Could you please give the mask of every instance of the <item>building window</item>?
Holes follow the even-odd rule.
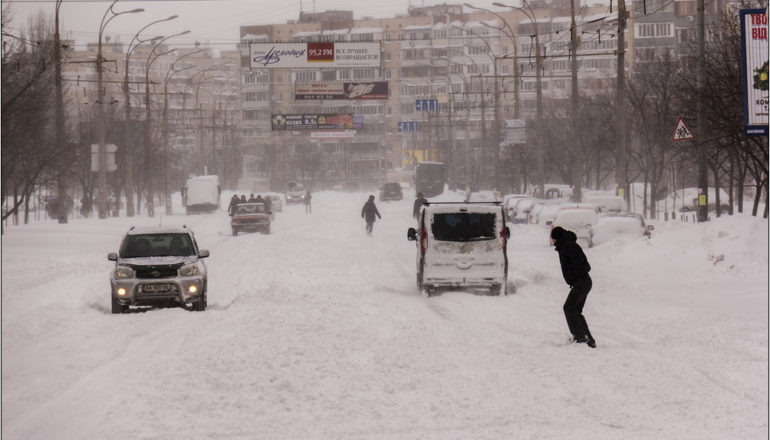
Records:
[[[635,38],[660,38],[673,37],[673,23],[643,23],[635,25]]]
[[[311,82],[316,81],[316,71],[310,70],[301,70],[294,72],[295,76],[295,82]]]
[[[330,70],[328,71],[322,71],[321,74],[321,79],[324,81],[335,81],[336,79],[336,71],[334,70]]]
[[[377,77],[375,69],[355,69],[353,72],[353,78],[357,80],[364,79],[373,79]]]
[[[243,95],[243,101],[245,102],[249,102],[256,101],[256,92],[245,92]]]

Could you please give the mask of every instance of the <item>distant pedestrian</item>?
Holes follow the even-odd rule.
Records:
[[[312,198],[311,194],[309,190],[307,190],[304,196],[304,202],[306,210],[306,214],[308,213],[312,213],[311,198]]]
[[[551,230],[551,241],[559,255],[560,263],[564,280],[571,288],[563,307],[569,329],[573,337],[570,342],[585,343],[592,348],[596,347],[595,341],[590,332],[582,312],[588,294],[592,287],[592,281],[588,273],[591,268],[589,263],[573,232],[557,226]]]
[[[251,193],[248,200],[249,203],[253,203],[257,201],[253,193]]]
[[[272,200],[270,196],[268,195],[266,195],[263,199],[264,204],[267,212],[272,213]]]
[[[428,203],[424,196],[422,192],[417,193],[417,197],[414,202],[413,209],[413,216],[416,220],[418,217],[419,211],[422,205],[424,205]]]
[[[375,197],[372,195],[370,195],[367,202],[363,205],[361,213],[361,217],[365,219],[366,225],[366,229],[367,235],[371,235],[373,230],[373,225],[377,217],[378,218],[382,219],[374,202]]]
[[[257,195],[257,196],[254,200],[255,203],[263,203],[264,205],[264,200],[261,195]]]
[[[232,197],[228,207],[228,212],[230,216],[234,215],[235,211],[236,208],[240,200],[236,194],[235,193]]]
[[[240,197],[239,204],[247,203],[247,199],[246,199],[245,195],[241,195]]]

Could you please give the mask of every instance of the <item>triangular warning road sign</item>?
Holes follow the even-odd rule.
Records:
[[[685,140],[694,140],[696,139],[694,135],[685,124],[683,118],[679,117],[674,130],[672,137],[672,141]]]

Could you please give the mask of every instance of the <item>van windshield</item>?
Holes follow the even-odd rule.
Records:
[[[496,215],[493,213],[436,213],[433,217],[433,222],[431,226],[432,233],[436,240],[445,241],[456,241],[461,242],[487,240],[496,239],[495,226]]]

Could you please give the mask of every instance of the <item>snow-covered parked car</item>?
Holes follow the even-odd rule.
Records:
[[[512,208],[508,212],[508,219],[512,221],[514,224],[529,223],[529,215],[536,202],[535,198],[519,198],[515,203]]]
[[[482,190],[484,191],[477,191],[469,193],[466,199],[466,202],[501,202],[502,200],[501,194],[497,191]]]
[[[599,220],[599,216],[598,209],[591,205],[585,205],[569,204],[560,206],[553,220],[545,223],[551,228],[558,226],[574,232],[578,240],[583,240],[588,247],[592,247],[590,230],[592,226],[597,224]],[[550,230],[549,232],[549,241],[550,239]]]
[[[264,203],[252,202],[254,203],[244,203],[238,204],[231,219],[232,236],[237,236],[239,232],[245,231],[248,232],[255,232],[260,231],[265,234],[269,234],[271,227],[271,212],[268,211]]]
[[[479,203],[426,203],[421,210],[417,228],[408,228],[407,239],[416,242],[416,269],[417,285],[421,292],[430,296],[443,288],[467,288],[489,290],[492,294],[503,295],[507,294],[507,277],[508,263],[506,248],[510,233],[505,218],[502,206],[498,203],[483,204]]]
[[[109,252],[107,259],[117,262],[110,275],[112,314],[126,313],[131,306],[149,306],[169,304],[183,305],[191,304],[193,310],[202,311],[207,307],[207,269],[203,259],[209,256],[209,251],[199,248],[192,231],[185,227],[181,228],[156,228],[140,229],[132,228],[124,236],[118,252]]]
[[[627,211],[627,205],[625,200],[623,197],[610,195],[595,195],[584,198],[585,203],[592,204],[599,208],[600,213],[618,213]]]
[[[600,218],[597,223],[590,228],[590,243],[594,246],[616,239],[636,239],[644,237],[651,238],[651,232],[654,228],[653,225],[647,225],[641,215],[637,213],[619,213],[617,214],[609,214]]]

